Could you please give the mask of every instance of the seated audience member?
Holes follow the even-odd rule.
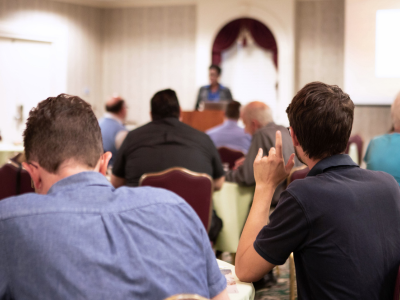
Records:
[[[244,185],[250,186],[255,184],[253,165],[254,160],[258,152],[259,148],[263,148],[264,153],[268,153],[271,147],[273,147],[275,142],[275,133],[278,129],[282,132],[282,136],[284,143],[283,153],[286,161],[294,150],[290,135],[288,131],[285,127],[278,125],[273,122],[272,114],[270,108],[264,103],[256,101],[248,104],[242,109],[242,119],[245,126],[245,131],[252,135],[251,145],[247,154],[236,170],[229,171],[226,175],[226,180],[230,182],[235,182]],[[282,182],[276,190],[271,204],[276,205],[279,198],[280,194],[285,188],[285,182]]]
[[[128,133],[126,138],[118,153],[114,166],[111,181],[116,188],[123,185],[134,186],[138,186],[140,178],[143,174],[162,171],[172,167],[182,167],[195,172],[205,173],[211,176],[214,180],[214,185],[215,189],[220,189],[225,179],[222,164],[218,152],[210,138],[205,134],[179,121],[180,113],[180,106],[175,92],[170,89],[157,92],[151,100],[151,110],[152,122],[147,124]]]
[[[178,293],[195,293],[208,298],[227,299],[226,281],[219,269],[202,223],[195,213],[185,201],[169,191],[146,187],[133,189],[126,187],[115,189],[104,176],[111,153],[103,151],[100,127],[90,105],[77,97],[63,94],[46,99],[30,112],[24,135],[24,144],[27,162],[23,165],[31,175],[37,194],[30,193],[0,201],[0,299],[163,299]]]
[[[214,143],[217,148],[221,147],[225,147],[241,151],[246,154],[250,146],[251,140],[251,136],[244,131],[245,130],[237,125],[240,115],[240,108],[241,104],[236,101],[231,101],[227,106],[225,113],[226,118],[223,124],[210,129],[206,132],[210,137]]]
[[[105,152],[109,151],[109,152],[113,153],[109,163],[112,166],[115,160],[117,152],[126,136],[128,131],[123,124],[125,121],[127,113],[127,110],[125,102],[122,98],[118,97],[112,97],[106,104],[106,113],[103,118],[99,120],[99,124],[101,129],[103,142],[103,147]]]
[[[350,98],[339,87],[313,81],[298,92],[287,109],[292,139],[298,156],[311,169],[306,178],[293,181],[281,195],[278,206],[271,215],[269,224],[268,218],[272,196],[279,183],[287,177],[294,164],[294,154],[286,161],[282,153],[282,133],[278,131],[276,135],[276,148],[271,148],[268,155],[263,157],[264,152],[260,149],[254,163],[256,186],[252,207],[241,237],[236,257],[236,274],[241,281],[255,281],[276,266],[285,263],[291,252],[294,253],[299,299],[392,299],[400,260],[400,189],[393,177],[383,172],[365,170],[360,168],[348,155],[344,154],[352,128],[354,111],[354,105]]]
[[[367,165],[367,169],[372,170],[383,171],[393,176],[400,185],[400,94],[399,94],[392,105],[391,110],[391,115],[393,123],[393,132],[373,138],[369,144],[364,159]]]

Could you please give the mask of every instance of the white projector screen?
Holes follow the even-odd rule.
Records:
[[[346,0],[345,33],[345,42],[344,89],[356,104],[375,105],[390,105],[396,96],[400,91],[400,1],[396,0]]]

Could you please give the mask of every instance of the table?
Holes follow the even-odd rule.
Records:
[[[16,153],[19,153],[24,151],[24,147],[21,145],[17,146],[15,145],[2,142],[0,142],[0,167],[7,163],[10,158]]]
[[[216,250],[225,251],[235,254],[239,243],[239,239],[245,222],[247,218],[254,193],[254,187],[239,186],[237,183],[225,182],[221,190],[213,193],[213,202],[214,208],[217,214],[223,221],[223,227],[219,235],[215,246]]]
[[[227,268],[231,269],[238,289],[239,293],[228,293],[230,300],[253,300],[255,295],[255,291],[254,287],[252,283],[248,283],[242,282],[236,277],[235,271],[235,267],[232,265],[226,262],[217,259],[218,266],[221,268],[227,269]]]

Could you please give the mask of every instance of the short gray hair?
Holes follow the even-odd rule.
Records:
[[[391,115],[393,124],[395,129],[400,129],[400,93],[399,93],[393,103],[391,107]]]
[[[261,126],[264,126],[274,121],[273,120],[272,112],[269,106],[262,102],[258,101],[254,101],[247,104],[243,109],[243,113],[242,117],[250,121],[255,120],[259,122]]]

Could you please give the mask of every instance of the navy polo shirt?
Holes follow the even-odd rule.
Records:
[[[384,172],[365,170],[358,167],[348,155],[342,154],[323,159],[313,167],[306,178],[292,182],[286,191],[282,193],[277,207],[270,217],[270,223],[261,230],[254,243],[254,247],[258,254],[272,264],[279,265],[283,264],[291,253],[294,253],[297,277],[298,295],[299,299],[392,299],[397,272],[400,262],[400,187],[392,176]]]

